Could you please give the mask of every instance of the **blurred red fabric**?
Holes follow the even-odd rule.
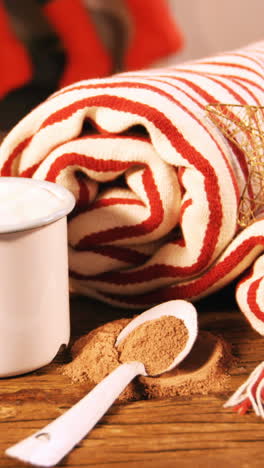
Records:
[[[80,80],[107,76],[114,72],[113,59],[109,50],[101,37],[96,24],[89,8],[89,3],[82,0],[35,0],[38,4],[41,14],[46,19],[60,42],[65,55],[65,63],[58,83],[54,83],[54,90]],[[162,58],[178,52],[183,45],[183,36],[171,14],[166,0],[123,0],[122,4],[127,14],[131,28],[128,43],[124,51],[122,62],[122,71],[139,69],[148,66]],[[0,65],[1,69],[0,82],[0,99],[14,89],[29,83],[34,73],[34,66],[31,59],[30,52],[15,30],[8,11],[3,0],[0,0]],[[105,9],[110,8],[110,4],[106,2]]]

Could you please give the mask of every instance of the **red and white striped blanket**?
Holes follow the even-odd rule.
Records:
[[[122,307],[141,308],[175,298],[184,298],[192,301],[215,291],[227,284],[251,266],[251,272],[238,284],[237,297],[240,308],[257,331],[264,335],[264,255],[264,221],[261,217],[244,229],[238,228],[237,219],[238,204],[248,176],[246,158],[225,138],[208,117],[205,108],[208,104],[218,102],[233,104],[264,105],[264,41],[242,49],[171,68],[150,70],[116,75],[106,79],[83,81],[65,88],[53,95],[28,115],[11,131],[2,144],[0,152],[1,176],[23,176],[52,181],[64,185],[74,193],[77,201],[77,208],[69,220],[69,256],[71,284],[76,291]]]

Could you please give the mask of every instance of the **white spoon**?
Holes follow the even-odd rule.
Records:
[[[143,363],[134,361],[122,364],[99,383],[94,389],[71,408],[52,422],[42,429],[6,450],[6,454],[24,462],[47,467],[56,465],[63,457],[69,453],[76,444],[80,442],[95,425],[105,413],[127,385],[138,375],[147,375]],[[157,319],[163,316],[173,316],[183,321],[188,331],[188,338],[185,347],[176,357],[170,366],[162,371],[167,372],[179,364],[189,353],[196,339],[198,330],[196,310],[192,304],[182,300],[172,300],[154,307],[141,314],[131,321],[122,331],[117,338],[115,345],[117,346],[123,339],[137,327],[148,321]]]

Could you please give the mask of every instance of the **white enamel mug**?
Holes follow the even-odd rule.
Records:
[[[63,344],[68,345],[70,333],[68,269],[67,225],[66,215],[73,209],[75,201],[73,195],[64,187],[48,182],[24,178],[6,177],[0,177],[0,377],[6,377],[32,371],[51,362]],[[16,211],[12,218],[11,211]]]

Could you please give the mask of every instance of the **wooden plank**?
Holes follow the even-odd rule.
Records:
[[[88,467],[93,466],[100,468],[125,467],[129,468],[182,467],[189,466],[218,468],[227,463],[229,467],[256,468],[264,466],[263,442],[264,438],[264,422],[252,414],[241,417],[222,406],[229,394],[223,394],[162,400],[139,401],[127,404],[115,404],[108,412],[92,432],[57,466],[78,467]],[[59,415],[81,398],[90,388],[85,384],[72,384],[67,377],[59,373],[59,366],[69,360],[69,352],[65,350],[59,354],[51,365],[27,375],[1,380],[0,428],[1,432],[0,449],[0,466],[17,468],[26,465],[4,456],[4,449],[42,427]],[[230,381],[230,392],[236,389],[247,377],[249,372],[264,358],[264,340],[250,328],[229,295],[221,293],[196,305],[200,313],[200,324],[201,328],[220,334],[233,345],[233,352],[241,358],[239,364],[233,369]],[[71,301],[72,329],[72,341],[82,334],[112,319],[127,316],[132,312],[115,309],[85,298],[75,298]]]

